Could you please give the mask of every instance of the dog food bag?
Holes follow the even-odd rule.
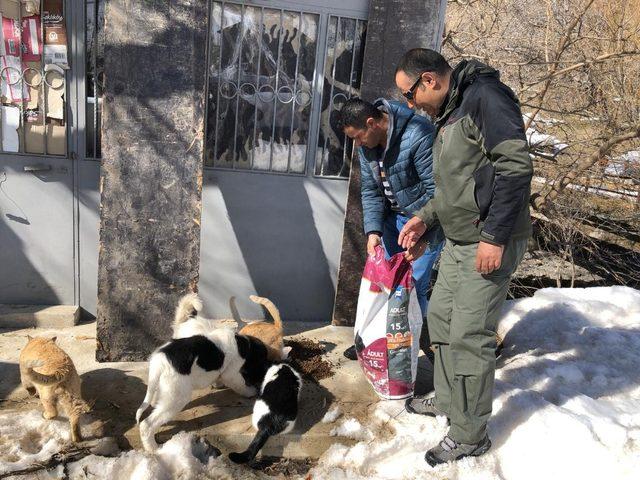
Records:
[[[387,399],[400,399],[412,396],[416,378],[422,317],[413,284],[411,264],[404,257],[403,253],[399,253],[386,260],[383,248],[378,245],[374,255],[367,258],[362,278],[358,301],[354,335],[358,360],[367,379],[380,397]]]

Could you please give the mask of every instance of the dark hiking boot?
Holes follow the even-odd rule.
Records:
[[[491,442],[488,436],[486,435],[480,442],[473,444],[467,444],[459,443],[447,436],[435,447],[427,451],[425,455],[425,459],[429,465],[433,467],[436,465],[459,460],[465,457],[474,456],[479,456],[487,452],[491,446]]]
[[[357,360],[357,356],[356,349],[355,345],[352,345],[343,352],[343,354],[347,359],[352,360]]]
[[[411,413],[425,415],[434,417],[439,416],[447,416],[446,414],[435,406],[435,395],[429,394],[430,395],[416,396],[412,397],[406,400],[405,405],[406,410]]]

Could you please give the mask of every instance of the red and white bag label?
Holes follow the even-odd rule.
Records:
[[[9,56],[20,57],[20,48],[22,48],[22,61],[40,61],[42,50],[42,35],[40,18],[39,14],[22,18],[22,37],[20,31],[20,24],[19,20],[5,17],[2,17],[2,27],[0,33],[0,55],[5,56]]]
[[[19,20],[5,17],[2,17],[2,28],[0,33],[1,37],[0,55],[5,56],[13,56],[20,57],[20,25]]]
[[[368,257],[362,277],[357,310],[355,330],[355,344],[359,362],[367,379],[371,384],[378,395],[387,399],[405,398],[413,394],[417,369],[420,333],[422,326],[422,316],[413,285],[411,265],[401,252],[387,260],[381,247],[377,247],[375,255]]]

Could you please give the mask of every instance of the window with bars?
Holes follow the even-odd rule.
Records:
[[[67,149],[67,74],[69,66],[68,59],[66,13],[63,0],[44,0],[28,2],[5,1],[0,4],[0,81],[1,85],[0,132],[0,153],[65,156]]]
[[[313,13],[227,2],[215,1],[211,3],[209,42],[207,136],[204,165],[222,169],[253,170],[276,173],[305,174],[311,168],[316,176],[349,177],[349,161],[352,149],[342,133],[335,127],[335,114],[345,100],[359,92],[366,23],[361,20]]]

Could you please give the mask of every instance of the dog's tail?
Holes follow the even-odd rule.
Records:
[[[35,371],[34,368],[40,367],[44,365],[43,361],[38,359],[27,361],[26,366],[26,375],[32,382],[36,384],[45,386],[54,384],[59,383],[63,380],[65,376],[65,372],[57,372],[53,374],[49,375],[40,373]]]
[[[161,365],[157,364],[158,360],[155,356],[152,356],[149,365],[149,369],[148,384],[146,394],[142,404],[141,404],[136,413],[136,423],[140,423],[143,415],[148,408],[153,406],[156,401],[157,392],[160,379]]]
[[[176,309],[174,320],[174,327],[175,327],[183,323],[191,317],[196,316],[198,312],[202,310],[203,304],[197,293],[189,293],[181,298]]]
[[[229,305],[233,319],[237,322],[239,327],[243,324],[244,324],[248,323],[243,320],[242,319],[237,308],[235,301],[235,296],[231,296],[229,300]]]
[[[279,311],[272,301],[267,298],[251,295],[249,298],[255,303],[259,304],[265,307],[273,319],[274,324],[281,332],[283,328]]]
[[[240,453],[234,452],[229,454],[229,458],[235,463],[242,464],[249,462],[254,459],[258,452],[264,445],[270,436],[268,430],[263,428],[263,429],[258,430],[254,438],[248,447],[245,451]]]
[[[92,405],[87,402],[77,395],[73,394],[66,389],[61,392],[61,400],[66,402],[67,408],[71,408],[68,414],[74,414],[75,416],[79,416],[83,413],[87,413],[91,411]]]

